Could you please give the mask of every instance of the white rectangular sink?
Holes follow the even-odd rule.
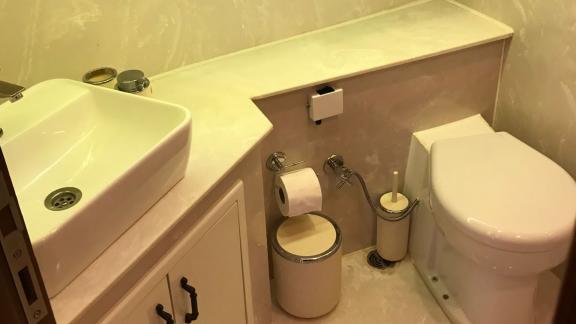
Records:
[[[0,104],[0,126],[4,132],[0,140],[27,227],[49,296],[54,297],[184,176],[190,148],[191,120],[190,112],[184,107],[69,80],[50,80],[36,85],[25,91],[23,98],[15,102]],[[69,187],[80,189],[81,195],[73,190],[64,190],[47,201],[47,197],[55,190]]]

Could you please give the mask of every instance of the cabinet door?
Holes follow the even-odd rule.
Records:
[[[234,204],[202,237],[171,270],[168,275],[173,299],[176,323],[184,323],[185,314],[191,312],[191,301],[190,294],[181,287],[181,278],[186,278],[190,286],[194,287],[196,291],[199,316],[193,323],[203,324],[246,324],[246,313],[241,249],[238,204]]]
[[[169,313],[173,317],[173,312],[167,278],[163,277],[145,296],[138,298],[130,298],[122,302],[116,310],[100,323],[135,324],[164,324],[168,322],[161,318],[157,313],[156,308],[158,304],[162,305],[165,312]]]

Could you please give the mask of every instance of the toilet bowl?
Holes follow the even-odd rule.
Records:
[[[409,196],[418,198],[423,202],[413,214],[410,244],[410,253],[419,272],[451,320],[457,323],[492,324],[534,324],[534,298],[540,275],[564,261],[568,252],[576,215],[576,184],[569,174],[551,160],[505,132],[494,132],[479,115],[467,119],[414,134],[411,144],[405,182],[405,191]]]

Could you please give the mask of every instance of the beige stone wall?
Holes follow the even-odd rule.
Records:
[[[485,0],[458,0],[462,3],[491,16],[513,27],[515,32],[504,67],[503,76],[495,117],[495,127],[499,130],[507,131],[553,159],[576,177],[576,2],[571,0],[528,1],[524,0],[505,1]]]
[[[0,79],[28,86],[47,79],[56,78],[78,79],[89,69],[102,66],[112,66],[118,69],[139,68],[152,75],[184,65],[324,27],[408,3],[413,0],[215,0],[139,1],[129,0],[117,1],[95,0],[0,0]]]
[[[400,169],[402,178],[406,163],[411,135],[414,131],[422,130],[480,113],[490,122],[497,90],[503,42],[497,42],[334,82],[333,86],[344,88],[344,114],[324,121],[318,126],[308,119],[307,97],[315,88],[311,88],[256,101],[258,106],[274,125],[274,129],[262,144],[262,162],[272,151],[285,151],[291,161],[303,160],[319,174],[324,200],[324,212],[336,220],[343,232],[344,252],[354,251],[375,243],[375,218],[365,200],[358,182],[340,190],[336,189],[337,179],[322,172],[323,160],[333,153],[343,154],[348,166],[360,172],[365,178],[374,195],[391,190],[391,171]],[[273,173],[263,169],[265,200],[269,231],[281,220],[273,195]]]

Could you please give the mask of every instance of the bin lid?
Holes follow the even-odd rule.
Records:
[[[298,216],[291,217],[284,221],[278,228],[276,235],[277,242],[282,249],[291,254],[305,257],[318,255],[326,252],[334,245],[337,239],[337,233],[333,224],[327,219],[321,216],[313,214],[307,214]]]

